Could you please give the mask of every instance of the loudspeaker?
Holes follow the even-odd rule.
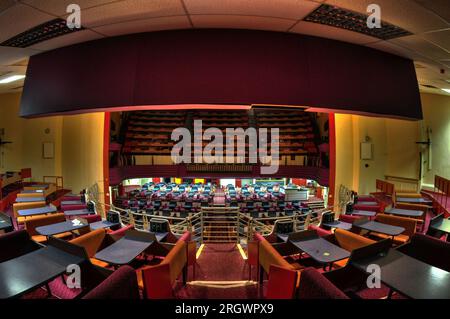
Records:
[[[160,233],[169,232],[168,226],[168,222],[165,220],[151,219],[150,222],[150,227],[149,231],[155,233]]]
[[[291,221],[278,221],[277,224],[276,233],[284,234],[288,234],[293,232],[293,222]]]
[[[120,223],[120,218],[119,213],[112,211],[108,211],[107,214],[106,219],[108,222],[115,223]]]
[[[90,201],[85,205],[87,206],[87,210],[90,212],[96,213],[94,212],[96,212],[95,209],[95,203],[91,201]]]
[[[330,223],[334,222],[335,218],[335,214],[332,212],[326,212],[328,213],[323,213],[322,216],[322,223]]]
[[[354,209],[353,207],[353,203],[348,203],[346,206],[346,214],[348,214],[352,213]]]

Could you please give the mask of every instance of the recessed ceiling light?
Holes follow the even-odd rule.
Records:
[[[450,94],[450,89],[440,89],[443,90],[445,92]]]
[[[5,84],[20,80],[25,78],[25,75],[11,75],[13,76],[9,76],[2,79],[0,79],[0,84]]]

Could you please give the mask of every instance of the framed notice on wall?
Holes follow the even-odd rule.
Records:
[[[54,143],[52,142],[44,142],[43,145],[43,158],[46,159],[53,159],[54,157]]]
[[[373,144],[368,142],[362,142],[361,145],[361,159],[364,160],[372,160],[373,158]]]

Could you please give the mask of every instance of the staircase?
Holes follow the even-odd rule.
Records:
[[[202,243],[239,243],[239,208],[225,207],[203,207],[201,216],[202,232]]]

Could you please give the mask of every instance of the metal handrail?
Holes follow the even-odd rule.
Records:
[[[132,225],[137,229],[144,230],[148,230],[150,219],[155,218],[164,219],[169,221],[171,231],[177,235],[181,235],[186,231],[190,231],[193,235],[194,240],[199,241],[203,244],[203,232],[205,219],[204,212],[215,210],[211,207],[208,207],[203,211],[193,214],[185,218],[172,216],[164,216],[152,214],[148,214],[145,212],[135,212],[130,210],[117,207],[113,205],[95,201],[96,204],[106,211],[114,211],[119,213],[120,217],[121,223],[127,225]],[[260,218],[254,218],[246,214],[241,212],[236,208],[220,208],[228,212],[237,211],[236,220],[230,220],[230,222],[237,221],[233,227],[237,227],[238,242],[243,239],[248,242],[252,240],[254,232],[257,232],[264,236],[270,235],[273,231],[274,222],[281,219],[286,220],[292,220],[294,223],[294,231],[300,231],[306,229],[309,224],[316,224],[320,223],[321,215],[325,212],[332,210],[333,206],[317,210],[311,210],[302,214],[295,214],[291,216],[268,217]],[[209,223],[213,223],[214,216],[206,217]]]

